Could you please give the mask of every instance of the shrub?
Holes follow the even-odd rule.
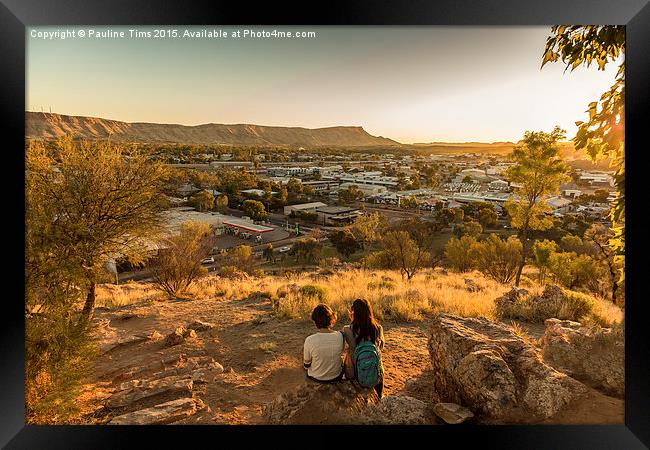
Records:
[[[385,289],[386,290],[394,290],[395,288],[395,283],[391,280],[383,280],[383,279],[379,281],[370,281],[367,285],[368,289],[371,290]]]
[[[490,234],[485,241],[474,244],[473,249],[470,254],[475,255],[477,268],[484,274],[503,284],[509,283],[516,275],[522,256],[522,244],[516,237],[510,236],[507,240],[503,240],[494,234]]]
[[[445,248],[445,256],[447,259],[450,267],[460,272],[467,272],[475,268],[476,263],[475,263],[473,251],[477,242],[474,237],[464,236],[459,239],[455,238],[450,239]]]
[[[561,288],[557,286],[548,286],[541,296],[535,295],[524,295],[514,300],[505,297],[501,297],[495,300],[495,316],[500,319],[515,319],[542,324],[546,319],[555,318],[566,320],[580,321],[587,317],[593,316],[594,312],[595,301],[590,296]]]
[[[308,284],[303,286],[299,290],[300,294],[305,297],[317,298],[321,302],[325,301],[327,297],[327,292],[325,288],[319,285]]]

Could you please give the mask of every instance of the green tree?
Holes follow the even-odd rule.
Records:
[[[558,251],[558,246],[554,241],[548,240],[536,240],[532,248],[534,260],[539,272],[539,282],[544,285],[551,255]]]
[[[216,206],[219,210],[223,211],[227,208],[229,201],[228,196],[224,194],[220,195],[215,198],[214,206]]]
[[[206,190],[202,190],[188,199],[188,204],[193,207],[199,211],[204,211],[211,210],[214,206],[215,199],[213,194]]]
[[[338,201],[340,205],[351,205],[356,203],[364,198],[364,195],[357,185],[352,185],[345,189],[339,190],[338,195]]]
[[[243,212],[249,217],[254,220],[264,220],[266,217],[266,213],[265,209],[264,204],[259,201],[255,200],[245,200],[242,206]]]
[[[607,269],[611,286],[610,294],[613,303],[618,304],[618,293],[620,285],[618,273],[620,261],[616,261],[615,252],[611,247],[611,242],[613,231],[600,224],[594,224],[584,233],[584,240],[592,243],[597,248],[597,252],[594,256],[602,262]]]
[[[229,250],[227,254],[227,259],[228,265],[232,266],[239,270],[244,272],[248,272],[252,271],[254,258],[253,257],[252,247],[247,245],[240,245]]]
[[[52,262],[66,267],[73,283],[79,283],[87,295],[81,317],[85,319],[92,317],[95,303],[95,288],[99,278],[104,274],[107,260],[123,255],[134,261],[142,260],[148,250],[146,242],[162,231],[162,213],[166,199],[162,193],[166,180],[167,172],[163,164],[150,161],[140,153],[123,146],[102,142],[74,142],[70,137],[56,142],[53,148],[48,150],[41,143],[31,143],[27,151],[26,209],[27,239],[27,270],[41,271],[34,266],[50,266]]]
[[[307,263],[314,263],[320,260],[322,253],[322,243],[314,238],[304,238],[296,241],[290,252],[296,257],[296,262],[303,261]]]
[[[275,258],[274,249],[272,244],[268,243],[265,247],[263,251],[263,256],[266,260],[268,262],[274,262]]]
[[[479,210],[477,219],[483,228],[495,228],[498,218],[498,216],[494,209],[487,208],[483,208]]]
[[[329,239],[332,244],[341,255],[348,257],[354,253],[361,248],[361,244],[353,233],[350,229],[346,229],[342,230],[339,230],[329,234]]]
[[[382,227],[385,226],[385,217],[376,212],[375,213],[363,214],[356,219],[352,227],[354,236],[358,239],[361,249],[365,249],[365,246],[369,243],[379,241],[381,236],[380,233]]]
[[[455,238],[451,238],[446,245],[445,248],[444,254],[450,266],[454,269],[460,272],[468,272],[476,267],[476,261],[473,253],[477,242],[474,237],[464,236],[459,239]]]
[[[389,261],[395,264],[395,268],[399,269],[402,275],[406,275],[409,281],[413,276],[424,267],[432,267],[437,264],[439,259],[433,252],[433,229],[430,224],[416,218],[401,221],[384,234],[383,241],[384,250],[390,256]]]
[[[503,240],[495,234],[490,234],[486,240],[478,242],[471,247],[470,253],[476,261],[476,264],[479,270],[486,275],[503,284],[509,283],[516,275],[520,263],[522,250],[522,244],[516,237],[510,236],[507,240]]]
[[[400,199],[400,205],[402,208],[409,209],[416,209],[418,208],[418,204],[417,200],[414,196],[410,196],[405,198]]]
[[[526,131],[521,145],[515,147],[511,156],[516,164],[506,170],[506,180],[521,186],[515,190],[516,199],[507,201],[505,206],[511,219],[511,225],[519,230],[519,236],[523,246],[522,259],[516,276],[515,285],[519,286],[521,274],[530,248],[529,235],[531,230],[543,230],[552,226],[552,220],[546,215],[550,210],[545,200],[558,191],[560,183],[566,179],[567,166],[560,160],[558,143],[564,136],[564,131],[557,127],[550,133]]]
[[[160,289],[172,297],[182,295],[198,277],[207,273],[207,269],[201,265],[202,260],[209,256],[215,243],[214,233],[209,224],[198,222],[188,221],[181,225],[180,233],[166,238],[162,240],[158,256],[151,265],[151,272],[154,284]]]
[[[542,67],[549,62],[561,61],[573,70],[582,65],[589,67],[592,63],[597,65],[599,70],[604,70],[607,64],[621,59],[613,85],[601,95],[599,100],[589,103],[587,111],[589,119],[576,122],[578,130],[573,140],[576,150],[585,150],[592,160],[609,159],[611,167],[616,168],[615,179],[617,194],[610,213],[613,233],[611,239],[610,248],[614,251],[616,261],[620,268],[620,281],[624,281],[625,219],[625,171],[624,156],[625,150],[624,139],[625,117],[625,26],[589,26],[555,26],[551,28],[551,35],[547,38],[545,50],[542,60]]]
[[[302,193],[304,188],[302,182],[298,179],[294,178],[290,178],[286,186],[288,192],[291,193],[298,194]]]
[[[470,220],[457,225],[456,226],[454,231],[457,237],[466,236],[470,236],[476,238],[480,236],[483,231],[483,229],[480,223],[476,221]]]

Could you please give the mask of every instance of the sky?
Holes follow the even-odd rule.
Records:
[[[40,27],[27,29],[26,108],[30,111],[50,111],[62,114],[97,117],[128,122],[146,122],[197,125],[206,123],[247,124],[317,128],[335,126],[361,126],[370,134],[387,137],[403,143],[519,141],[526,130],[547,131],[560,124],[570,139],[576,133],[575,121],[586,119],[587,103],[596,100],[614,81],[617,64],[608,64],[604,72],[593,66],[565,72],[563,63],[549,63],[540,71],[542,53],[551,27],[461,27],[421,26],[287,27],[207,26],[203,27],[163,26],[164,30],[176,29],[178,37],[154,37],[156,27]],[[301,31],[314,32],[316,37],[304,38],[244,37],[244,30],[292,32]],[[184,31],[219,30],[230,34],[224,38],[183,38]],[[124,37],[89,37],[89,31],[124,31]],[[42,38],[43,32],[75,31],[75,37]],[[129,30],[149,32],[152,37],[132,37]],[[240,29],[240,38],[231,34]]]

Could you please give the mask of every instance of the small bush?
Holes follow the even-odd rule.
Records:
[[[505,297],[495,299],[495,316],[500,319],[514,319],[537,323],[541,323],[550,318],[556,318],[564,320],[580,321],[587,317],[593,316],[595,303],[593,299],[587,295],[559,288],[555,286],[549,286],[541,296],[535,295],[523,296],[513,301]]]
[[[303,286],[299,290],[300,294],[305,297],[317,298],[321,302],[325,301],[327,297],[327,292],[325,288],[319,285],[308,284]]]
[[[382,280],[380,281],[372,281],[367,284],[368,289],[371,290],[376,290],[383,289],[391,291],[395,289],[395,283],[391,280]]]

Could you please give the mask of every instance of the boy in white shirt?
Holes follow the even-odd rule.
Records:
[[[324,304],[319,304],[313,311],[311,317],[319,331],[309,336],[305,339],[303,364],[307,372],[307,377],[315,381],[324,382],[331,382],[340,380],[343,374],[342,357],[344,346],[344,335],[339,331],[332,330],[337,318],[335,312],[328,306]]]

